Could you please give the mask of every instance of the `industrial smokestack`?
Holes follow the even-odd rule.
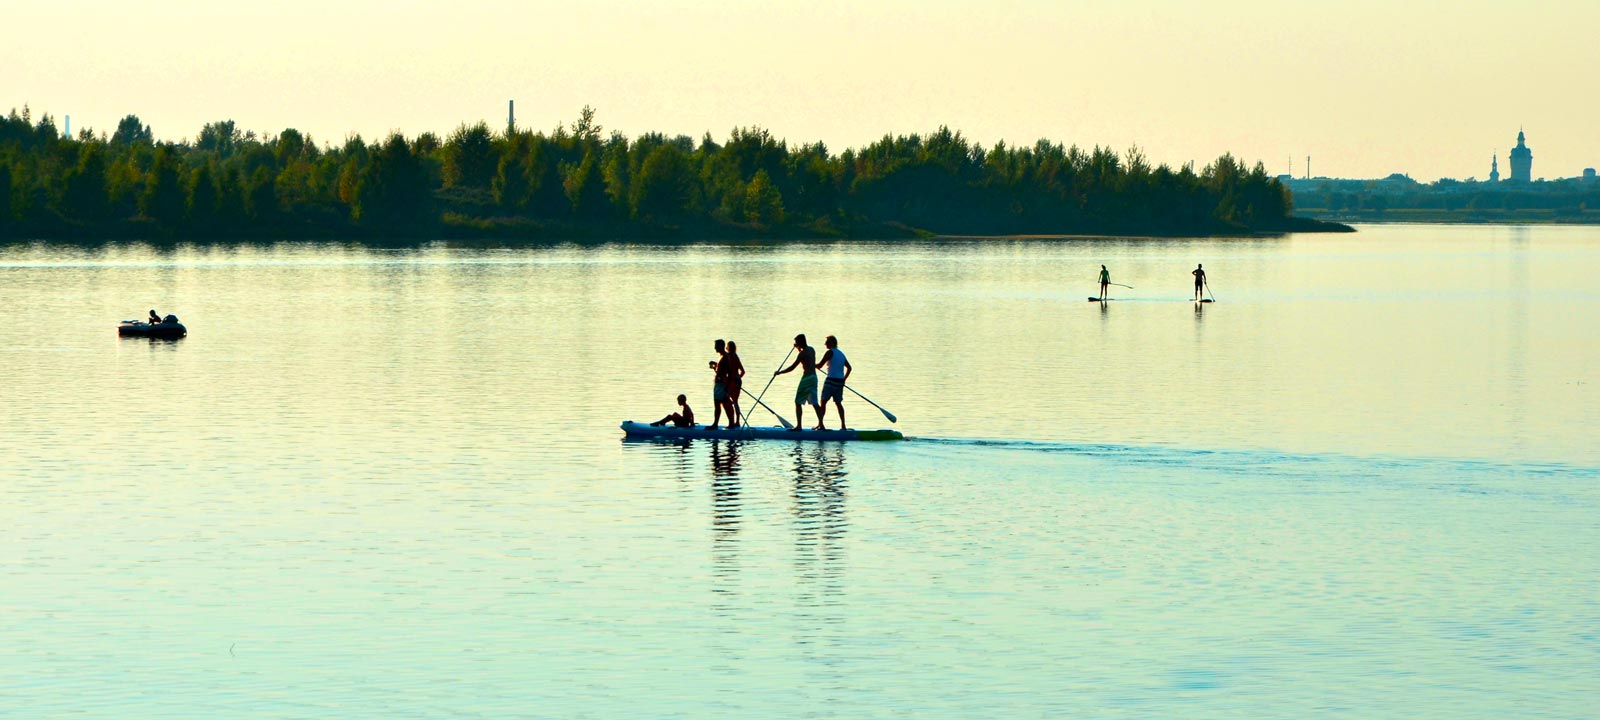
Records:
[[[514,100],[508,100],[508,132],[515,130]]]
[[[70,139],[71,135],[70,126],[70,115],[64,115],[64,131],[63,133],[65,137]]]

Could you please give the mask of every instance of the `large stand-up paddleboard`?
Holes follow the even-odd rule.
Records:
[[[763,426],[749,426],[730,429],[724,427],[712,430],[700,425],[684,428],[669,426],[658,426],[626,420],[620,426],[628,438],[703,439],[770,439],[816,441],[881,441],[904,440],[902,432],[890,429],[870,430],[808,430],[790,431],[781,427]]]

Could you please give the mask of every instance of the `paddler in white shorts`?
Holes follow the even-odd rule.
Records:
[[[801,368],[803,373],[797,388],[795,398],[795,409],[796,425],[789,430],[800,431],[800,422],[803,418],[803,404],[810,404],[817,416],[818,424],[815,429],[820,429],[823,415],[818,398],[818,381],[816,373],[816,355],[814,349],[808,345],[804,333],[794,337],[794,347],[800,351],[796,361],[786,368],[774,372],[774,376],[788,373],[797,367]]]
[[[816,430],[825,430],[826,403],[832,398],[839,412],[840,420],[840,430],[847,430],[842,400],[846,383],[853,369],[846,357],[838,348],[837,339],[831,335],[824,338],[827,351],[818,362],[818,366],[827,365],[827,377],[822,390],[818,412],[819,421]]]

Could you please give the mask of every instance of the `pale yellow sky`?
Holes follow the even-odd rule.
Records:
[[[987,146],[1000,139],[1028,144],[1041,137],[1082,145],[1141,146],[1157,162],[1202,164],[1227,151],[1302,175],[1307,154],[1317,175],[1372,177],[1403,171],[1418,179],[1486,177],[1491,152],[1504,156],[1522,125],[1534,150],[1534,177],[1568,177],[1600,164],[1600,95],[1592,90],[1600,59],[1600,2],[1591,0],[1413,2],[1260,0],[1080,2],[997,1],[617,2],[297,0],[234,2],[190,0],[46,2],[9,0],[0,18],[0,104],[71,116],[74,127],[109,131],[123,114],[138,113],[163,138],[193,137],[204,122],[227,119],[264,133],[294,127],[335,143],[352,133],[444,131],[482,118],[501,128],[507,99],[517,100],[519,125],[549,128],[593,104],[608,130],[725,135],[735,125],[759,125],[792,142],[826,141],[835,152],[892,133],[927,132],[944,123]]]

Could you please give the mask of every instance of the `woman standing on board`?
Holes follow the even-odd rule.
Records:
[[[1108,269],[1103,264],[1099,278],[1100,286],[1100,293],[1099,298],[1103,301],[1108,299],[1108,288],[1110,284]]]
[[[719,365],[719,370],[725,371],[725,393],[728,415],[730,419],[729,428],[741,427],[742,417],[739,402],[745,370],[737,354],[737,344],[729,340],[726,344],[727,351]]]

